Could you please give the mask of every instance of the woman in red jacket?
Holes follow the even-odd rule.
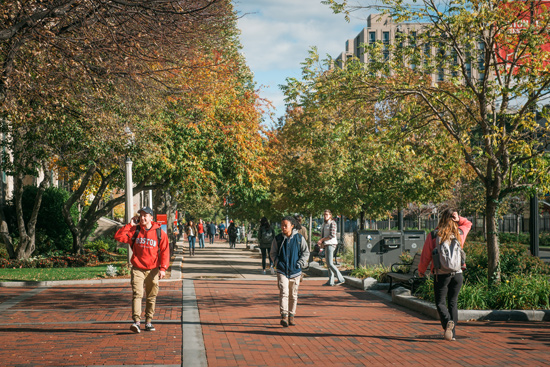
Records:
[[[421,277],[424,275],[431,261],[431,270],[434,275],[434,291],[436,307],[439,314],[441,323],[444,330],[444,339],[450,341],[455,339],[455,329],[458,319],[458,310],[457,303],[459,292],[463,283],[463,278],[462,269],[459,262],[458,269],[452,271],[434,268],[433,255],[436,243],[446,245],[448,250],[452,248],[453,239],[458,239],[460,246],[463,247],[465,239],[471,228],[472,223],[465,218],[459,216],[457,212],[451,209],[447,209],[442,213],[436,230],[428,234],[422,250],[421,258],[418,270]]]

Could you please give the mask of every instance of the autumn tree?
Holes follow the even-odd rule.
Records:
[[[511,2],[496,0],[468,1],[420,1],[411,3],[389,0],[385,0],[379,5],[361,2],[357,6],[349,1],[325,1],[337,12],[348,12],[365,8],[385,11],[396,22],[407,21],[424,22],[424,29],[415,41],[407,35],[387,50],[394,56],[384,64],[368,63],[368,73],[410,73],[429,79],[430,83],[417,83],[415,78],[398,84],[384,83],[369,86],[370,93],[379,93],[380,98],[413,98],[431,112],[435,126],[443,127],[462,150],[464,161],[472,168],[483,184],[485,195],[485,215],[487,222],[488,279],[490,283],[500,280],[497,210],[505,198],[519,192],[547,192],[549,188],[549,163],[546,151],[549,140],[548,127],[535,122],[536,103],[550,93],[550,76],[548,63],[550,14],[547,3],[543,1],[519,1]],[[366,51],[376,59],[376,47],[365,47]],[[431,76],[441,73],[443,81],[435,81]],[[430,55],[421,52],[426,47],[431,50]],[[413,71],[411,65],[417,66]]]
[[[67,206],[80,200],[92,180],[96,180],[98,188],[90,209],[97,208],[108,186],[120,182],[122,156],[133,153],[125,145],[124,126],[132,126],[135,134],[147,135],[153,131],[153,137],[135,148],[134,153],[145,152],[160,134],[154,123],[146,124],[141,118],[154,115],[157,108],[155,94],[173,90],[169,76],[174,70],[193,66],[190,62],[204,46],[224,45],[227,24],[235,21],[230,2],[221,0],[148,2],[138,1],[53,1],[4,1],[0,8],[0,16],[3,20],[0,30],[0,119],[2,126],[3,165],[7,173],[15,178],[14,198],[18,216],[19,250],[15,250],[0,207],[1,232],[11,256],[28,257],[34,248],[34,219],[40,205],[41,195],[49,180],[41,180],[31,220],[25,223],[18,203],[24,175],[39,177],[39,171],[47,172],[54,164],[72,168],[74,181],[79,183]],[[75,239],[75,251],[79,249],[99,211],[88,210],[83,223],[70,225]]]

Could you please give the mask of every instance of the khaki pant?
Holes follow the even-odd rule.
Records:
[[[301,277],[300,276],[290,279],[283,275],[279,273],[277,273],[279,292],[279,303],[280,311],[281,315],[296,314],[296,310],[298,298],[298,290],[300,282]]]
[[[145,283],[146,299],[146,307],[145,314],[146,322],[150,323],[153,318],[155,310],[156,299],[159,289],[159,269],[157,268],[149,270],[143,270],[135,268],[132,268],[131,277],[131,282],[133,294],[132,315],[134,322],[139,322],[141,319],[143,291],[144,285]]]

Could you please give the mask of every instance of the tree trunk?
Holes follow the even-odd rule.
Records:
[[[360,230],[364,230],[365,228],[365,211],[361,211],[360,214]]]
[[[489,285],[494,284],[498,284],[500,281],[499,250],[498,235],[498,230],[496,214],[497,212],[497,202],[488,196],[486,204],[486,224],[487,232],[486,230],[487,245],[488,267],[488,281]]]

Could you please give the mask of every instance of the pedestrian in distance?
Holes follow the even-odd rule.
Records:
[[[266,274],[266,268],[267,258],[269,257],[270,270],[272,275],[274,275],[273,261],[270,254],[271,248],[272,243],[275,237],[275,233],[266,217],[262,217],[260,221],[260,226],[258,230],[258,240],[261,253],[262,257],[262,270],[263,274]]]
[[[231,221],[229,226],[227,230],[227,232],[229,243],[229,247],[232,248],[236,248],[236,242],[238,234],[237,228],[234,223],[235,222]]]
[[[212,244],[214,243],[214,239],[217,232],[217,227],[212,220],[208,226],[207,225],[208,231],[209,243]]]
[[[329,276],[328,282],[323,285],[328,286],[333,286],[336,284],[344,284],[344,279],[340,272],[334,263],[334,253],[338,242],[336,236],[337,232],[336,227],[336,222],[333,220],[331,211],[327,209],[324,212],[324,222],[321,228],[321,239],[316,243],[322,248],[324,248],[325,258],[328,270]],[[334,277],[336,277],[339,283],[335,283]]]
[[[199,219],[199,222],[197,226],[198,235],[199,243],[199,248],[205,248],[205,236],[206,230],[204,221],[201,219]]]
[[[196,237],[198,232],[197,227],[191,219],[186,226],[185,230],[187,237],[189,245],[189,250],[190,256],[194,256],[195,254],[195,247]]]
[[[303,222],[303,216],[299,214],[294,216],[300,228],[299,228],[298,232],[305,238],[306,242],[308,241],[308,232],[306,228],[304,226],[302,222]]]
[[[457,212],[451,209],[446,209],[441,215],[437,228],[427,235],[421,255],[418,271],[421,277],[425,276],[429,264],[431,263],[431,271],[434,276],[434,293],[436,306],[444,333],[444,339],[448,341],[455,341],[455,330],[458,320],[458,296],[463,283],[463,271],[465,267],[465,256],[462,249],[466,238],[473,224],[464,217],[460,217]]]
[[[224,239],[225,235],[224,237],[225,231],[225,225],[222,221],[218,226],[219,232],[219,239]]]
[[[298,232],[296,228],[297,223],[293,216],[285,216],[281,222],[282,233],[276,236],[272,243],[270,255],[274,261],[274,265],[277,270],[277,276],[279,292],[279,309],[281,316],[280,322],[283,327],[294,326],[298,299],[298,290],[301,278],[302,270],[308,266],[309,249],[306,241]]]
[[[133,296],[132,307],[132,315],[133,323],[129,328],[136,333],[140,333],[140,327],[142,308],[143,289],[145,284],[146,301],[145,318],[145,331],[155,331],[152,321],[155,313],[156,298],[159,291],[159,280],[164,278],[170,262],[170,254],[168,236],[161,228],[160,224],[153,222],[153,210],[148,207],[143,207],[138,211],[138,215],[132,218],[130,222],[116,232],[115,240],[129,245],[132,251],[131,262],[132,266],[131,273],[131,283]]]

